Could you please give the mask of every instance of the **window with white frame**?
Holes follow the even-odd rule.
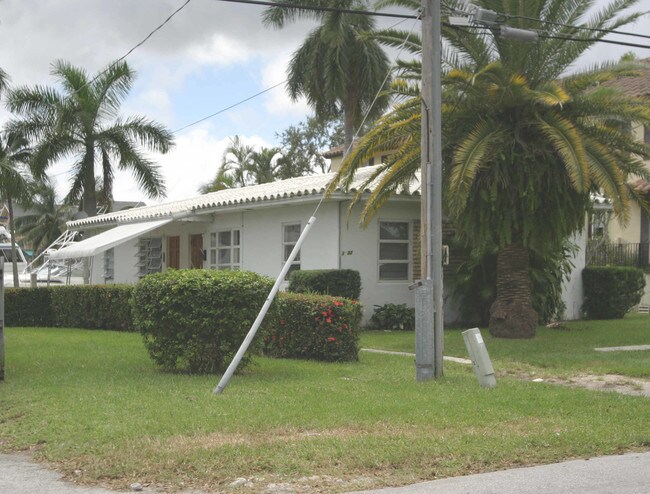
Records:
[[[290,255],[300,236],[301,232],[301,223],[292,223],[290,224],[283,224],[282,245],[282,261],[283,265],[289,259]],[[289,273],[296,270],[300,270],[300,252],[298,252],[296,257],[293,261],[289,270]]]
[[[109,280],[114,280],[114,249],[110,248],[104,252],[103,259],[104,263],[103,270],[103,277],[105,282]]]
[[[380,281],[401,281],[409,279],[410,267],[410,223],[407,221],[379,221],[379,259],[378,264]]]
[[[241,233],[239,229],[232,229],[230,230],[224,230],[210,233],[209,248],[209,264],[211,269],[228,270],[239,270],[241,267]]]

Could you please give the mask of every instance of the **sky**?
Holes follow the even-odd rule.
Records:
[[[121,116],[141,115],[157,121],[175,131],[285,81],[288,60],[315,24],[302,20],[279,30],[263,27],[261,20],[262,6],[230,3],[217,0],[192,0],[177,15],[125,59],[138,75],[132,90],[122,107]],[[12,86],[55,85],[50,73],[51,62],[60,58],[84,69],[92,76],[132,49],[186,1],[180,0],[0,0],[0,66],[10,75]],[[153,156],[165,179],[168,201],[197,196],[199,187],[213,178],[230,139],[238,134],[247,144],[270,147],[278,144],[277,133],[304,120],[311,112],[304,100],[292,102],[282,85],[232,109],[174,134],[176,145],[169,154]],[[584,66],[606,60],[615,60],[628,51],[633,51],[641,58],[650,58],[650,50],[597,43],[595,48],[580,59],[579,65]],[[145,197],[136,187],[129,173],[118,172],[113,192],[116,200],[159,202]],[[71,162],[61,162],[49,168],[61,197],[68,191],[70,177],[67,172]],[[621,30],[650,36],[650,14]],[[610,35],[607,39],[650,45],[650,39]],[[640,0],[633,10],[650,12],[650,0]],[[398,28],[420,30],[420,25],[407,19]],[[0,109],[0,124],[10,116],[4,109]],[[393,24],[400,19],[385,19],[382,25]],[[596,0],[596,6],[605,4],[608,0]]]

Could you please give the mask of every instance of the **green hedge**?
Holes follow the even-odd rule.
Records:
[[[345,298],[306,294],[280,293],[276,301],[277,307],[276,318],[265,332],[264,343],[264,353],[272,357],[310,359],[325,361],[358,361],[358,334],[362,311],[361,306],[358,302]]]
[[[342,269],[338,270],[334,269],[328,270],[300,270],[292,272],[288,291],[296,293],[316,293],[347,298],[355,300],[359,300],[361,288],[361,281],[359,272],[354,270]]]
[[[169,270],[165,272],[146,276],[134,287],[132,303],[135,327],[141,332],[150,357],[165,370],[195,373],[221,373],[227,368],[257,316],[273,285],[272,279],[251,272],[239,271],[181,270]],[[239,369],[243,369],[250,359],[250,351],[241,362]]]
[[[7,326],[20,326],[69,327],[90,329],[133,330],[131,310],[129,303],[133,287],[129,285],[94,285],[88,286],[81,285],[77,286],[61,286],[9,289],[5,289],[5,322]]]
[[[53,318],[51,304],[51,288],[5,288],[5,325],[14,327],[53,326]]]
[[[54,326],[93,329],[104,329],[130,331],[133,327],[131,308],[129,303],[133,289],[133,285],[76,285],[68,286],[51,287],[51,303]]]
[[[622,318],[634,306],[639,303],[644,292],[645,282],[645,276],[642,270],[630,267],[588,267],[583,269],[582,276],[584,288],[584,298],[583,311],[588,319],[607,319]]]

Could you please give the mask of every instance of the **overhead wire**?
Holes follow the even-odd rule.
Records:
[[[419,15],[382,12],[354,9],[345,9],[334,7],[299,5],[289,3],[258,0],[215,0],[221,2],[245,4],[283,8],[297,10],[309,10],[314,11],[364,15],[368,16],[400,18],[407,19],[419,19]]]

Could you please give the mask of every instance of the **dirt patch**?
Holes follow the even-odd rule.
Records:
[[[642,396],[650,398],[650,380],[646,379],[611,374],[599,375],[581,374],[574,376],[564,378],[560,377],[547,377],[541,378],[526,374],[513,377],[516,377],[530,381],[556,384],[573,387],[580,387],[592,390],[599,391],[616,392],[622,394],[634,396]]]
[[[582,374],[565,379],[551,378],[546,381],[564,385],[578,387],[583,387],[591,390],[616,392],[627,395],[650,397],[650,380],[610,374],[602,375],[592,375]]]

